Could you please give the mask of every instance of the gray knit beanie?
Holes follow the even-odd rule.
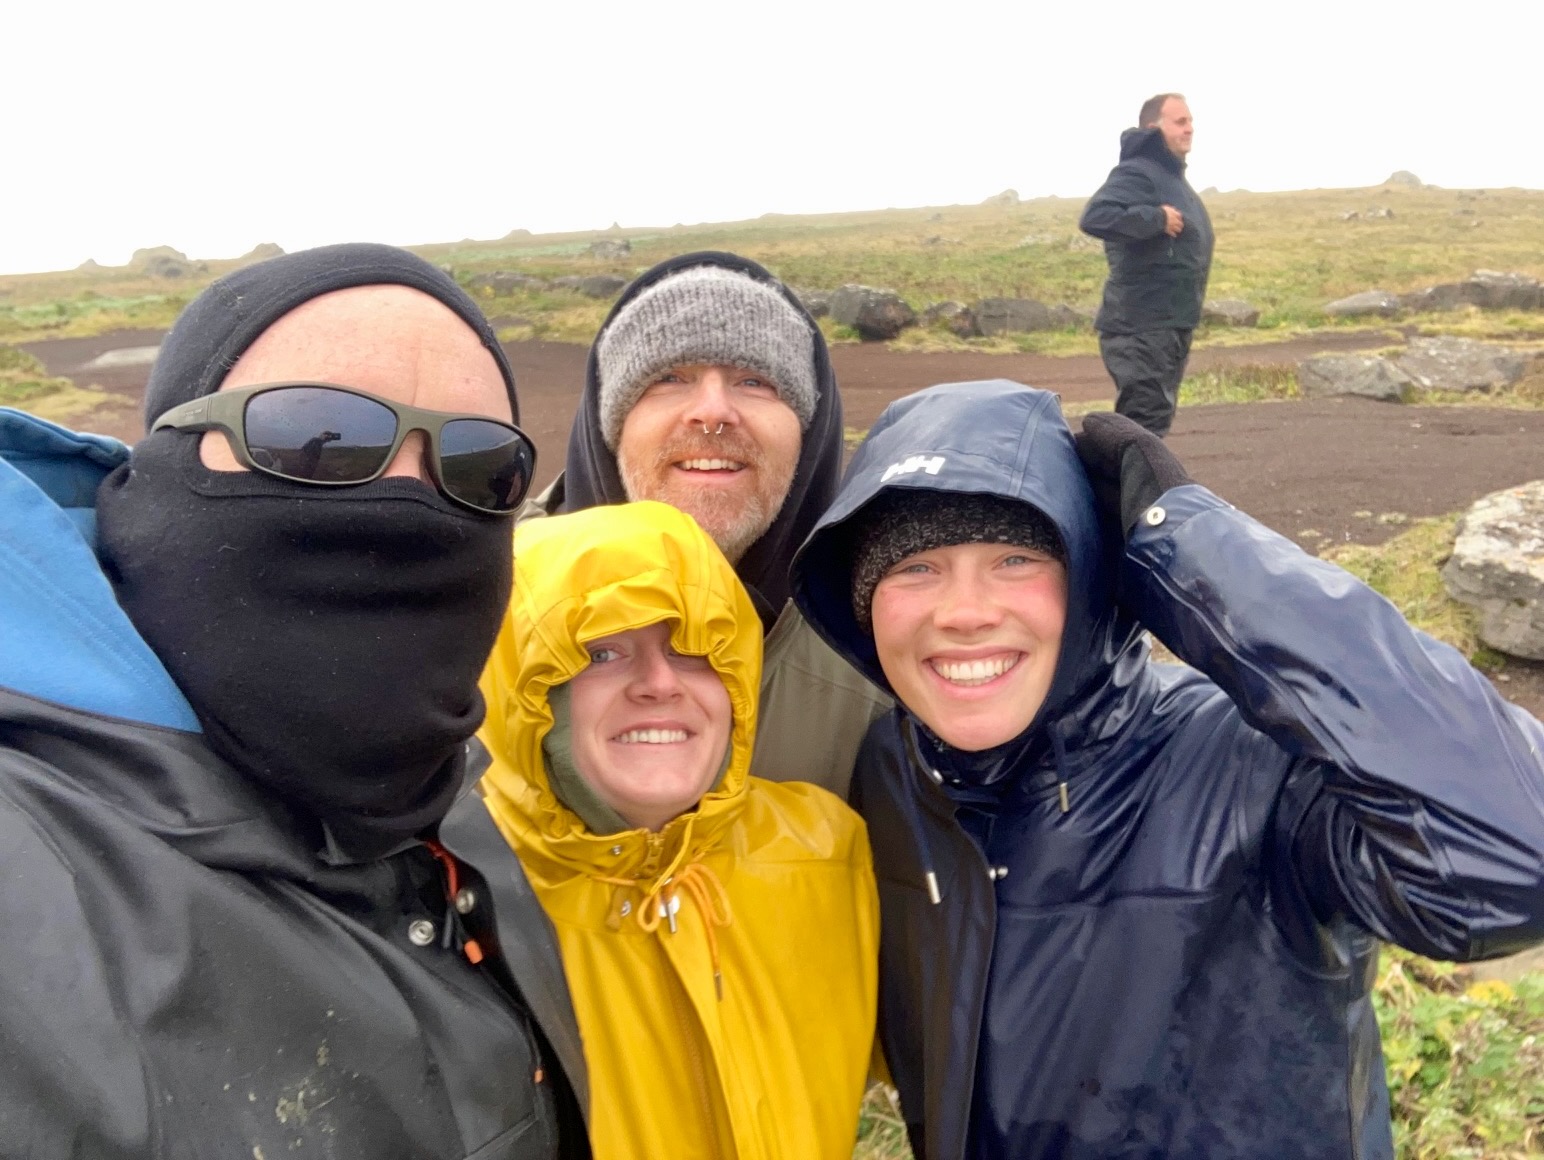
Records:
[[[818,396],[814,365],[814,342],[810,321],[772,286],[740,271],[709,265],[686,268],[648,287],[620,311],[601,335],[597,349],[600,425],[606,446],[615,453],[626,416],[655,375],[674,366],[698,364],[740,366],[766,376],[806,429],[814,414]]]
[[[1005,544],[1037,550],[1065,564],[1066,552],[1052,519],[1028,503],[990,494],[944,492],[911,488],[893,488],[881,493],[863,512],[853,560],[852,597],[854,615],[863,631],[872,635],[871,607],[877,584],[900,561],[916,553],[959,544]]]

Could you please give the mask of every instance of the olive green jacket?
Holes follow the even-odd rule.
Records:
[[[765,641],[757,734],[750,774],[767,780],[812,782],[845,798],[860,745],[871,723],[890,709],[893,702],[825,643],[790,600],[785,604]],[[526,501],[516,521],[556,514],[562,501],[561,475],[544,492]]]

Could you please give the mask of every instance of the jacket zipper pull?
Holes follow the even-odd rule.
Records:
[[[1065,814],[1070,812],[1070,805],[1068,784],[1065,780],[1061,780],[1058,784],[1058,788],[1059,802],[1061,813]]]
[[[673,894],[668,901],[663,900],[659,903],[661,916],[667,920],[669,929],[672,934],[677,933],[678,929],[676,915],[680,907],[679,896]]]

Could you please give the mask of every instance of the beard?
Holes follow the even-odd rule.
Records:
[[[733,431],[714,436],[686,433],[667,441],[653,455],[634,460],[618,451],[618,469],[629,501],[652,500],[667,503],[692,516],[733,564],[772,526],[786,499],[797,462],[772,463],[757,444]],[[695,458],[732,460],[743,464],[743,482],[732,488],[699,488],[692,485],[688,474],[675,471],[674,463]]]

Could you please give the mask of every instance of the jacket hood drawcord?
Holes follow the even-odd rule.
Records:
[[[933,906],[941,904],[942,896],[926,829],[919,813],[915,794],[908,788],[899,795],[921,857],[925,890]],[[942,784],[943,776],[932,763],[924,759],[916,737],[916,726],[909,714],[902,713],[901,729],[913,769],[925,770],[938,786]]]
[[[1070,801],[1065,744],[1060,732],[1055,727],[1048,727],[1047,731],[1049,735],[1054,755],[1058,780],[1058,799],[1061,813],[1065,815],[1070,812]]]
[[[678,930],[676,915],[680,907],[680,894],[683,889],[692,899],[701,915],[707,939],[717,998],[722,1002],[724,994],[716,928],[730,925],[734,918],[726,889],[715,872],[699,859],[704,851],[696,852],[690,861],[692,832],[698,815],[694,813],[687,817],[678,851],[666,868],[655,879],[596,876],[595,880],[615,887],[641,889],[644,895],[633,914],[643,932],[654,934],[663,920],[672,934]]]

